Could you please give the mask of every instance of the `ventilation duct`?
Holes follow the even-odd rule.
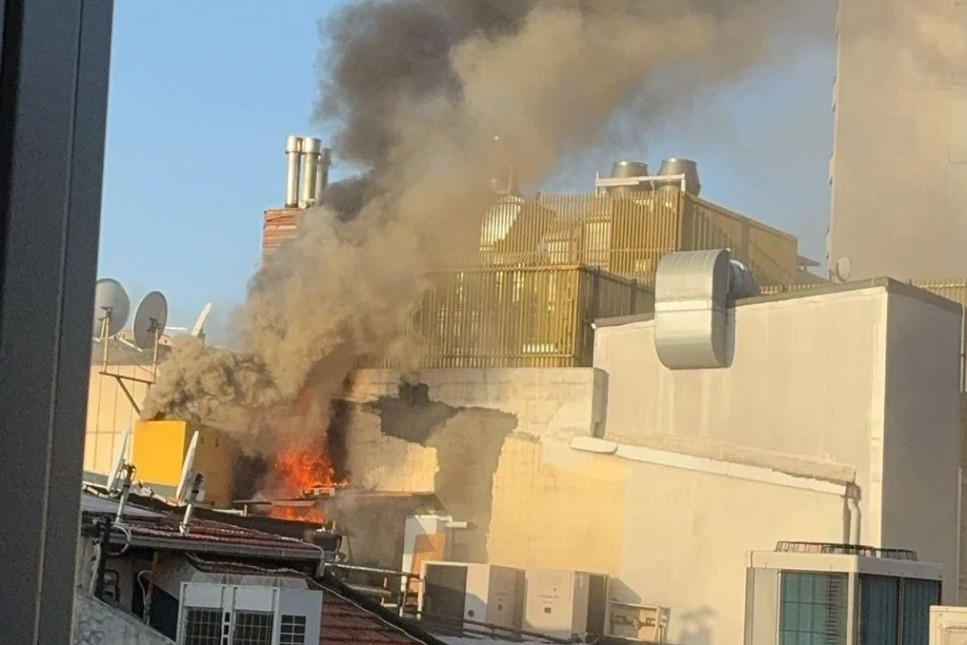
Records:
[[[314,203],[316,195],[316,187],[318,176],[318,171],[322,149],[322,145],[320,139],[310,138],[305,138],[302,145],[303,167],[300,189],[300,206],[306,207]]]
[[[670,253],[664,256],[657,267],[655,289],[655,344],[659,360],[670,370],[727,368],[731,363],[734,345],[734,318],[729,306],[737,299],[757,295],[759,291],[752,274],[740,263],[732,260],[729,250],[713,250]]]
[[[286,208],[296,207],[298,203],[299,180],[301,159],[302,141],[301,137],[289,136],[286,141],[286,150],[285,148],[287,170],[286,181],[285,200],[284,204]]]

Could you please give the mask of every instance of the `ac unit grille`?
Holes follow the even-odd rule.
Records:
[[[221,610],[213,609],[189,608],[186,612],[184,645],[222,645],[222,640],[223,619]]]
[[[273,645],[272,636],[274,624],[274,615],[268,612],[236,611],[234,615],[234,624],[232,632],[232,645]]]
[[[306,645],[306,616],[282,615],[280,622],[280,645]]]

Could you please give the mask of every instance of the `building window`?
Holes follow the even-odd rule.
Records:
[[[899,592],[899,578],[871,575],[859,575],[859,645],[898,645]]]
[[[221,645],[222,613],[220,609],[207,609],[189,608],[185,614],[184,645]]]
[[[907,579],[903,582],[902,628],[902,645],[929,645],[929,622],[930,606],[939,605],[941,601],[941,586],[939,581]]]
[[[796,572],[783,572],[781,576],[779,634],[779,645],[799,645],[805,643],[812,645],[846,645],[846,627],[848,592],[848,576],[844,574],[831,574]]]
[[[237,611],[234,615],[234,626],[232,640],[232,645],[272,645],[273,626],[274,618],[272,613],[265,612]]]
[[[280,631],[280,645],[305,645],[306,631],[306,616],[284,615],[281,616]]]

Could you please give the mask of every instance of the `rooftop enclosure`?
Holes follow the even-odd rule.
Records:
[[[582,264],[601,269],[652,285],[659,260],[668,252],[730,248],[733,258],[748,266],[762,285],[797,283],[797,238],[727,210],[674,187],[664,187],[657,190],[636,193],[542,196],[532,199],[507,197],[487,212],[482,225],[480,259],[483,264],[500,266],[513,265],[536,266]]]
[[[797,238],[686,193],[677,187],[663,187],[656,190],[633,193],[539,196],[534,198],[505,197],[484,213],[481,222],[480,246],[477,252],[459,252],[445,264],[450,267],[496,266],[535,267],[585,265],[652,285],[658,262],[665,254],[673,251],[730,248],[734,258],[750,268],[761,285],[798,283]],[[263,259],[296,234],[300,218],[311,211],[291,208],[266,210],[263,227]]]
[[[418,345],[421,367],[584,367],[591,365],[593,350],[593,321],[599,318],[651,312],[655,308],[652,288],[588,266],[552,266],[508,268],[496,267],[431,272],[428,277],[429,289],[413,320],[410,336]],[[365,367],[394,367],[403,361],[384,358],[365,361]]]

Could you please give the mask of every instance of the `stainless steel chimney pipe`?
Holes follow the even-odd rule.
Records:
[[[299,202],[300,207],[307,207],[314,204],[316,197],[316,188],[318,171],[322,149],[322,142],[318,139],[308,137],[303,139],[302,146],[302,155],[303,161],[301,183],[301,191]]]
[[[325,190],[328,184],[329,169],[331,165],[332,153],[331,149],[324,148],[321,153],[318,168],[315,189],[315,196],[314,200],[317,205],[322,203]]]
[[[286,141],[286,159],[287,169],[285,193],[285,207],[293,207],[298,206],[300,165],[301,161],[302,141],[301,137],[289,136]]]

